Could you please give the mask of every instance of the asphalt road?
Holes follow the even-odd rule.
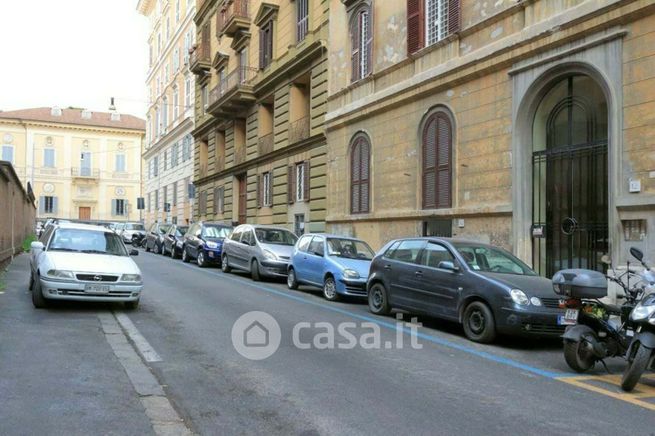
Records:
[[[146,286],[139,310],[125,313],[161,361],[146,362],[174,408],[189,429],[197,434],[486,434],[536,434],[645,435],[655,433],[655,411],[563,382],[559,378],[570,376],[557,341],[551,342],[504,339],[498,344],[485,346],[466,341],[457,325],[423,318],[417,340],[422,349],[412,349],[408,334],[398,335],[393,317],[374,317],[360,301],[329,303],[308,288],[290,292],[282,282],[255,283],[242,274],[224,274],[217,268],[201,269],[197,266],[142,252],[135,259],[142,269]],[[61,304],[46,310],[34,311],[26,287],[27,257],[17,258],[6,276],[7,287],[0,297],[0,434],[88,434],[89,429],[104,434],[149,434],[153,418],[144,407],[121,363],[104,336],[98,316],[122,312],[120,305]],[[249,360],[238,353],[232,343],[232,326],[238,318],[249,311],[265,311],[281,326],[281,343],[275,354],[263,360]],[[313,325],[300,333],[301,347],[317,339],[327,329],[318,322],[329,323],[337,332],[340,322],[356,323],[350,330],[358,341],[376,325],[380,332],[380,349],[363,348],[301,349],[294,345],[293,330],[302,321]],[[620,361],[609,367],[620,375]],[[403,338],[403,349],[396,347],[399,336]],[[345,338],[337,336],[336,344],[345,343]],[[605,374],[601,366],[594,374]]]

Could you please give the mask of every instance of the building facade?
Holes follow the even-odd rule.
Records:
[[[150,23],[149,44],[149,68],[146,81],[148,100],[145,146],[143,152],[144,167],[143,188],[145,203],[145,222],[148,226],[156,220],[184,224],[192,219],[192,200],[189,194],[189,187],[193,179],[193,140],[191,133],[193,129],[194,77],[188,70],[189,52],[195,37],[195,26],[193,20],[195,12],[195,0],[139,0],[137,7],[138,12],[147,17]]]
[[[111,221],[138,220],[137,199],[141,194],[141,151],[145,130],[144,120],[130,115],[96,112],[80,109],[38,108],[0,112],[1,160],[11,162],[23,185],[30,183],[37,201],[37,217],[41,219],[52,217],[74,219]]]
[[[364,238],[377,249],[390,238],[417,235],[440,235],[472,238],[504,246],[545,275],[566,267],[602,268],[600,257],[609,252],[616,262],[624,262],[631,245],[653,254],[655,245],[655,3],[648,0],[536,0],[484,2],[476,0],[330,0],[330,17],[328,110],[327,229]]]
[[[325,230],[326,192],[326,139],[324,127],[327,93],[327,49],[329,0],[303,0],[268,2],[257,0],[205,0],[199,2],[195,20],[198,31],[196,47],[191,56],[190,67],[196,76],[195,137],[195,166],[196,204],[193,215],[198,219],[211,219],[234,223],[254,223],[284,225],[297,233]]]

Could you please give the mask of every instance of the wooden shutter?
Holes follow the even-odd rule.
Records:
[[[288,174],[287,172],[288,180],[288,184],[287,188],[288,196],[288,202],[289,204],[293,204],[295,200],[295,180],[294,167],[295,166],[292,165],[288,166]]]
[[[272,61],[273,57],[273,22],[272,20],[268,22],[267,28],[268,28],[266,36],[267,40],[267,46],[266,44],[267,50],[266,52],[267,56],[267,66],[268,64],[269,66]]]
[[[265,49],[266,45],[265,40],[265,26],[261,26],[259,30],[259,68],[263,70],[266,66],[265,61]]]
[[[257,174],[256,191],[256,195],[257,193],[256,200],[256,204],[257,208],[261,208],[263,203],[262,194],[263,183],[262,182],[262,176],[260,173],[258,176]]]
[[[360,213],[367,213],[369,210],[369,195],[370,163],[370,147],[368,141],[362,139],[360,147],[360,188]]]
[[[351,80],[352,82],[356,81],[360,79],[360,34],[360,13],[352,20],[351,31]]]
[[[310,161],[305,161],[303,165],[304,165],[304,172],[303,189],[304,187],[303,197],[306,202],[310,200]]]
[[[367,56],[366,55],[365,75],[369,75],[372,71],[373,60],[372,57],[373,33],[371,11],[367,11],[362,18],[366,20],[366,29],[367,29],[365,45]]]
[[[448,9],[448,33],[451,34],[459,32],[461,23],[460,13],[461,9],[461,5],[460,0],[449,0]]]
[[[356,140],[352,148],[351,163],[351,213],[365,213],[369,211],[369,188],[370,166],[370,147],[368,142],[365,138],[361,137]]]
[[[448,208],[452,206],[452,167],[451,163],[452,149],[452,125],[447,115],[443,113],[436,113],[430,117],[424,130],[423,141],[423,208]]]
[[[424,6],[425,0],[407,0],[407,48],[408,54],[412,54],[424,47],[425,42],[425,17]]]
[[[436,208],[436,163],[437,159],[436,128],[436,116],[431,116],[427,122],[423,134],[423,142],[422,146],[423,154],[423,172],[422,176],[423,200],[423,208]]]
[[[219,188],[215,187],[214,189],[213,202],[213,212],[215,216],[218,212],[218,204]]]

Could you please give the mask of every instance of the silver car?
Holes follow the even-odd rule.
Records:
[[[228,238],[224,240],[221,262],[223,272],[228,273],[233,269],[243,270],[251,273],[252,279],[256,281],[263,277],[286,277],[287,269],[294,246],[297,240],[297,236],[285,228],[261,225],[253,225],[246,224],[236,227]]]

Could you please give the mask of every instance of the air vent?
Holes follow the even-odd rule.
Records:
[[[54,116],[61,116],[62,114],[62,109],[56,106],[51,108],[51,115]]]
[[[91,119],[92,115],[91,111],[84,109],[86,110],[82,110],[81,115],[82,118],[85,119]]]
[[[111,121],[120,121],[121,118],[119,113],[115,112],[112,112],[111,115]]]

